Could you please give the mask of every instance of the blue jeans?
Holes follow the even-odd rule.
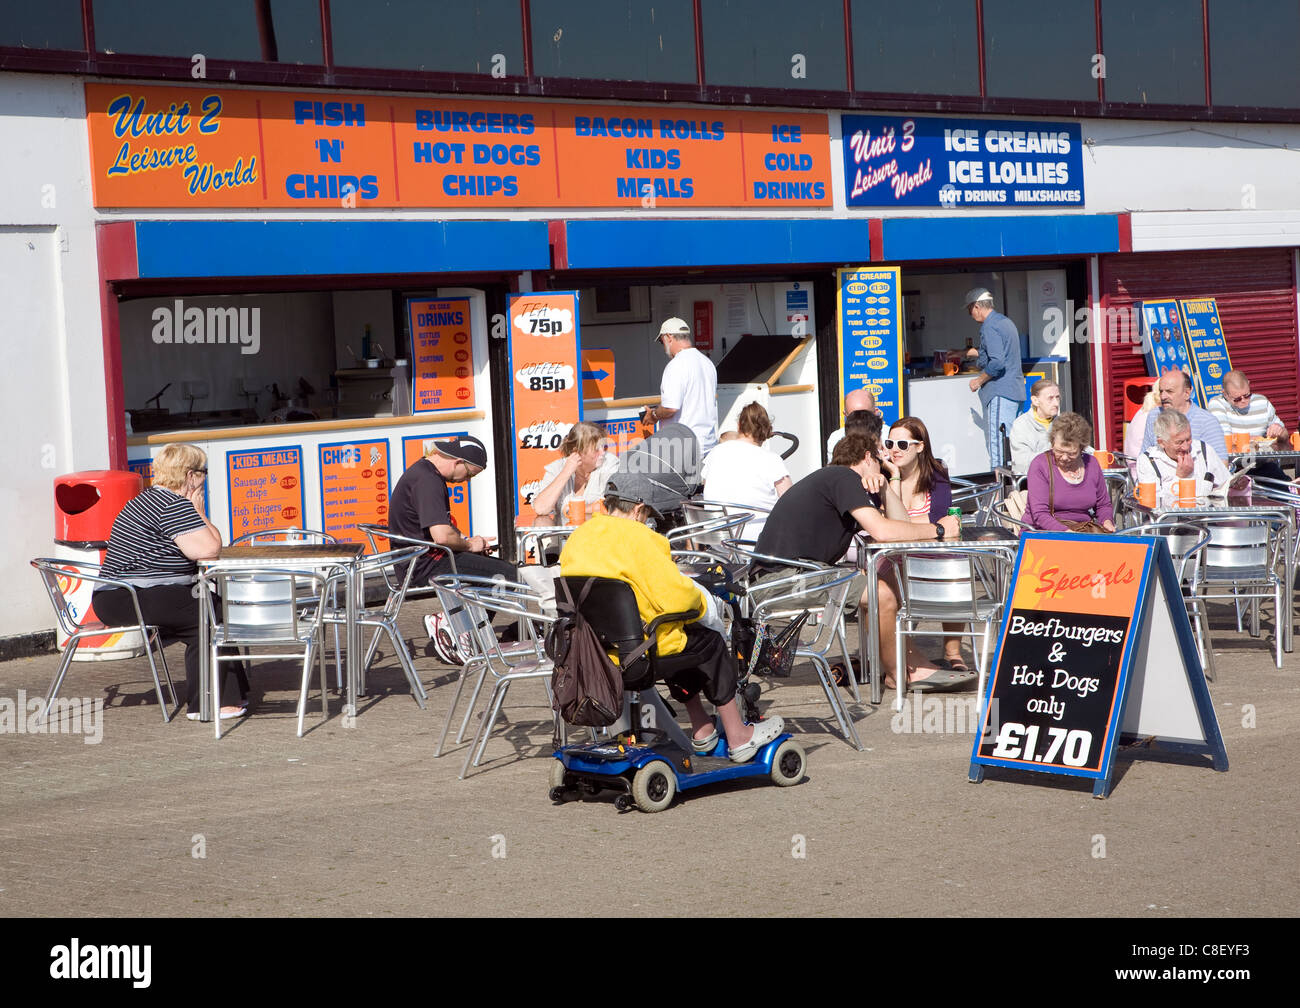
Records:
[[[1022,403],[1004,397],[994,396],[985,407],[984,423],[991,470],[1010,461],[1003,457],[1001,426],[1005,425],[1009,433],[1011,427],[1020,410]]]

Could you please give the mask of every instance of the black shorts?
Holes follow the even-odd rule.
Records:
[[[717,707],[734,699],[738,680],[738,671],[735,658],[722,635],[693,622],[684,627],[687,640],[683,652],[658,659],[657,666],[659,676],[670,686],[670,695],[679,701],[685,702],[701,692]]]

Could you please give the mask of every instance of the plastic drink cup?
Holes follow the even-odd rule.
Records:
[[[1113,453],[1107,450],[1098,450],[1094,452],[1094,457],[1103,469],[1108,469],[1114,467],[1115,459]]]
[[[1291,433],[1290,438],[1290,443],[1293,449],[1300,450],[1300,431]]]
[[[1193,478],[1180,478],[1178,481],[1178,506],[1181,508],[1190,508],[1195,506],[1196,502],[1196,480]]]
[[[1156,506],[1157,494],[1157,484],[1153,482],[1138,483],[1137,492],[1137,498],[1139,503],[1143,506],[1154,509]]]
[[[575,496],[569,499],[567,507],[567,512],[568,524],[572,526],[580,525],[586,518],[586,512],[585,501],[580,497]]]

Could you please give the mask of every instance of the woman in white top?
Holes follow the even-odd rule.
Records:
[[[767,513],[792,482],[784,461],[780,456],[761,447],[773,433],[771,421],[764,407],[755,401],[745,406],[738,416],[738,436],[719,443],[707,456],[703,466],[705,500],[759,509],[754,516],[737,534],[746,540],[756,540],[763,529]]]
[[[560,446],[561,457],[545,466],[543,483],[533,497],[532,506],[537,515],[536,525],[543,526],[563,523],[566,518],[565,509],[571,496],[581,497],[586,505],[593,506],[603,498],[606,483],[618,466],[618,458],[607,452],[608,435],[602,426],[586,421],[576,423],[567,433]]]

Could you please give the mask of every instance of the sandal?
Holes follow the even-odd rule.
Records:
[[[830,665],[830,673],[835,684],[840,687],[846,687],[850,686],[849,674],[841,661]],[[861,669],[857,661],[852,659],[853,673],[858,682],[862,682]]]

